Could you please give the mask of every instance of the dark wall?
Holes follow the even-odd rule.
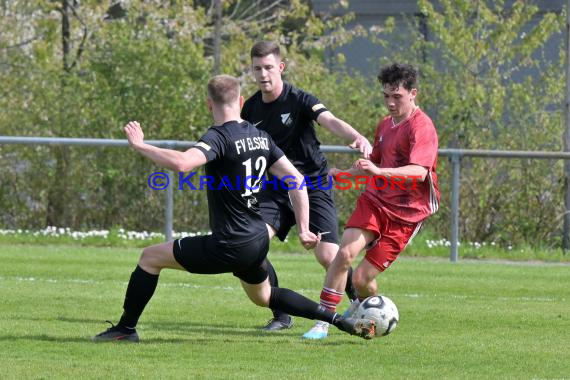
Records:
[[[367,28],[384,24],[387,17],[395,17],[397,35],[404,37],[411,34],[410,26],[413,19],[419,16],[419,9],[417,5],[417,0],[350,0],[348,10],[334,5],[338,3],[338,0],[312,0],[313,9],[317,13],[332,13],[337,15],[347,12],[354,12],[356,16],[355,22],[350,23],[349,27],[359,24]],[[327,57],[332,57],[339,53],[344,54],[348,66],[366,75],[376,75],[379,68],[381,58],[389,58],[390,52],[377,45],[373,44],[366,38],[355,38],[350,44],[327,52]],[[529,31],[542,16],[546,12],[563,12],[565,0],[534,0],[533,3],[538,6],[540,10],[533,21],[528,26]],[[560,45],[563,41],[564,35],[558,35],[550,39],[546,45],[546,58],[554,60],[558,59]],[[515,0],[509,0],[505,2],[505,7],[509,7]],[[521,72],[515,76],[524,76],[529,73]]]

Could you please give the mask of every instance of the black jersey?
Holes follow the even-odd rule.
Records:
[[[314,96],[299,89],[287,83],[284,83],[283,91],[275,101],[268,103],[263,103],[261,91],[257,92],[246,101],[241,112],[242,118],[249,121],[258,128],[269,133],[288,158],[303,175],[327,175],[327,163],[323,154],[320,150],[320,143],[316,136],[314,122],[320,113],[327,111],[326,107]]]
[[[267,169],[283,156],[282,150],[278,148],[267,133],[259,130],[246,121],[239,123],[235,121],[231,121],[219,126],[211,126],[194,147],[200,149],[206,156],[208,161],[206,165],[206,178],[200,179],[207,189],[207,194],[209,209],[209,221],[212,232],[221,242],[231,246],[240,246],[258,238],[261,233],[267,234],[267,230],[261,216],[257,202],[256,196],[262,186],[257,180],[262,178],[266,173]]]

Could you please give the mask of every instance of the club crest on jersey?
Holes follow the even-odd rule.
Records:
[[[282,124],[285,126],[290,126],[292,123],[292,119],[289,112],[285,114],[281,114],[281,116]]]

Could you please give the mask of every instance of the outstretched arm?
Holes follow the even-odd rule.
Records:
[[[317,119],[318,123],[329,130],[334,134],[352,143],[348,145],[353,149],[360,151],[365,158],[368,158],[372,151],[372,147],[369,141],[346,122],[334,116],[330,111],[320,113]]]
[[[344,170],[336,168],[331,168],[328,174],[334,177],[336,179],[337,174],[344,173],[353,176],[382,176],[388,178],[388,179],[393,177],[406,179],[403,183],[423,183],[429,171],[424,167],[416,164],[412,164],[394,168],[378,168],[372,161],[364,159],[359,159],[354,163],[350,169]]]
[[[304,187],[301,191],[299,188],[304,179],[300,173],[286,157],[284,155],[269,168],[269,172],[280,179],[284,179],[290,189],[289,194],[295,215],[300,241],[306,249],[311,249],[318,243],[318,237],[309,230],[309,202],[307,192]]]
[[[144,156],[161,166],[179,172],[188,172],[199,166],[203,165],[207,162],[207,158],[201,150],[195,148],[191,148],[184,152],[168,149],[160,148],[144,143],[144,134],[139,123],[135,121],[131,121],[123,128],[131,147]]]
[[[407,183],[416,181],[420,183],[424,181],[429,171],[425,167],[415,164],[411,164],[399,167],[391,168],[378,168],[372,161],[361,159],[354,163],[353,167],[355,170],[359,170],[370,176],[383,176],[387,178],[396,177],[402,177],[406,179],[405,182]]]

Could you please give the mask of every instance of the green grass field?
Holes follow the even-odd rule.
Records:
[[[388,337],[367,341],[347,335],[333,328],[326,341],[308,342],[299,338],[313,323],[296,317],[294,329],[274,334],[263,333],[257,328],[270,318],[270,312],[250,303],[232,275],[202,276],[167,270],[162,273],[157,290],[139,323],[140,344],[93,344],[89,337],[106,328],[105,319],[116,322],[121,312],[126,283],[139,255],[139,249],[0,244],[0,365],[2,378],[136,378],[239,379],[243,378],[284,379],[399,379],[497,378],[534,379],[570,378],[570,267],[566,264],[540,264],[463,261],[453,264],[444,259],[402,258],[379,279],[380,290],[398,304],[401,318],[398,328]],[[299,291],[317,301],[324,274],[310,254],[279,254],[272,252],[270,256],[276,267],[282,285]]]

